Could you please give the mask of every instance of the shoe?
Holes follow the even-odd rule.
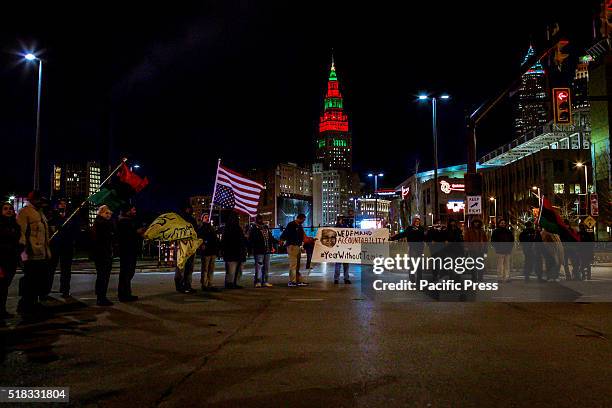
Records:
[[[61,295],[61,297],[65,299],[70,298],[72,297],[70,293],[68,292],[63,292]]]
[[[138,296],[130,295],[129,296],[121,297],[120,296],[118,300],[121,302],[132,302],[138,300]]]
[[[298,285],[297,283],[293,282],[289,282],[288,285],[288,287],[297,287]]]
[[[188,288],[190,289],[186,289],[182,291],[182,293],[189,294],[190,294],[196,293],[196,290],[192,288]]]
[[[262,286],[262,284],[258,282],[259,283],[255,283],[255,287],[257,288],[261,288]]]
[[[40,297],[40,301],[48,302],[49,301],[55,301],[55,298],[54,298],[49,295],[44,296]]]
[[[305,286],[309,286],[309,283],[305,282],[298,282],[297,285],[298,286],[302,287]]]
[[[265,287],[272,287],[274,286],[270,283],[267,282],[262,285]]]
[[[351,284],[352,283],[349,279],[345,279],[344,282],[344,284]]]
[[[106,298],[102,299],[98,299],[96,303],[99,306],[112,306],[113,304],[113,302],[112,302]]]
[[[216,287],[210,286],[206,288],[208,289],[207,290],[211,292],[220,292],[220,289]]]
[[[337,280],[334,280],[334,284],[336,285],[339,284],[339,280],[335,279]]]
[[[202,286],[201,288],[202,292],[206,292],[210,290],[210,288],[206,286]]]

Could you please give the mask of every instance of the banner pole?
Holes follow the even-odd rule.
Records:
[[[214,200],[216,192],[219,169],[221,161],[221,157],[218,160],[218,165],[217,167],[215,181],[212,195],[211,200],[209,212],[209,221],[212,225],[212,215],[214,204]]]
[[[118,171],[127,160],[127,158],[123,158],[120,164],[110,173],[108,177],[101,182],[98,188],[95,192],[91,194],[77,207],[60,227],[54,233],[49,240],[50,242],[54,238],[61,229],[64,228],[67,223],[77,214],[93,195],[100,191],[101,187]]]

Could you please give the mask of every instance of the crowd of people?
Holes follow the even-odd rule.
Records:
[[[588,231],[583,223],[579,224],[579,235],[581,244],[562,239],[560,235],[537,226],[530,221],[526,222],[517,239],[505,219],[499,218],[490,235],[486,232],[482,221],[476,217],[463,231],[455,220],[450,218],[446,226],[441,224],[439,220],[426,230],[422,227],[420,218],[415,217],[411,226],[399,234],[391,237],[391,241],[406,239],[409,243],[409,256],[414,257],[422,256],[426,242],[430,247],[431,256],[443,254],[447,256],[468,256],[474,258],[483,257],[488,251],[490,245],[495,253],[498,283],[510,283],[511,261],[516,241],[524,254],[523,277],[528,282],[533,275],[539,281],[559,281],[561,266],[565,269],[565,280],[590,280],[593,260],[593,246],[588,244],[594,242],[594,234]],[[573,228],[569,220],[564,220],[568,231]],[[433,270],[433,280],[439,280],[438,271]],[[422,271],[417,271],[417,279],[421,279]],[[473,277],[482,281],[482,275]]]
[[[15,214],[12,204],[3,202],[0,220],[0,318],[12,317],[6,309],[8,291],[20,263],[23,268],[23,275],[19,282],[19,300],[17,312],[22,314],[35,313],[42,301],[49,300],[57,267],[60,269],[59,292],[63,298],[71,297],[71,273],[75,244],[81,230],[77,217],[70,218],[66,201],[59,200],[51,211],[44,211],[44,198],[36,191],[28,195],[28,204]],[[233,212],[229,213],[222,228],[218,229],[211,224],[208,213],[195,220],[192,206],[187,205],[178,213],[183,219],[193,225],[202,243],[197,252],[189,257],[182,267],[176,267],[174,280],[176,291],[183,293],[194,293],[192,276],[198,255],[201,262],[201,291],[212,292],[222,289],[212,285],[217,258],[222,256],[225,267],[224,289],[242,289],[240,283],[246,258],[252,255],[254,262],[254,288],[272,287],[269,278],[271,257],[281,245],[286,248],[289,265],[289,287],[309,286],[301,270],[302,248],[306,253],[306,269],[310,271],[315,239],[306,235],[303,226],[306,216],[301,213],[284,228],[278,241],[260,215],[245,229],[241,228],[237,214]],[[132,302],[139,299],[132,292],[132,283],[145,229],[137,220],[137,211],[134,205],[125,205],[116,220],[109,206],[101,205],[90,233],[90,256],[96,268],[95,293],[98,306],[109,306],[113,304],[107,296],[114,257],[119,256],[119,270],[117,297],[120,302]],[[391,241],[406,239],[409,243],[409,257],[419,257],[424,253],[425,245],[429,246],[432,255],[481,257],[487,253],[490,245],[496,253],[498,282],[509,282],[515,235],[501,217],[489,237],[480,219],[474,219],[463,231],[456,220],[450,219],[446,225],[436,222],[426,230],[421,225],[421,219],[415,217],[411,226],[399,234],[392,236]],[[533,275],[540,281],[558,281],[562,265],[567,280],[591,279],[592,247],[576,247],[562,240],[560,236],[527,222],[517,238],[524,255],[523,277],[527,280]],[[344,284],[351,284],[348,263],[336,263],[334,270],[334,284],[339,284],[342,271]],[[339,216],[335,226],[339,228],[353,228],[354,217]],[[594,236],[581,223],[579,233],[581,242],[594,242]],[[433,280],[439,280],[438,271],[433,270]],[[423,271],[417,271],[416,278],[421,280]],[[565,228],[572,228],[568,220]],[[476,279],[482,280],[482,275],[476,275]]]

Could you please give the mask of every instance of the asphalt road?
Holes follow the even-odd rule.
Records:
[[[612,401],[612,348],[610,344],[612,305],[608,303],[437,302],[425,293],[380,302],[362,294],[357,268],[353,277],[355,284],[333,286],[329,270],[315,269],[308,288],[286,288],[285,262],[276,259],[272,275],[273,288],[231,290],[213,294],[176,294],[171,273],[138,273],[134,280],[134,291],[142,298],[137,302],[105,308],[96,307],[92,293],[94,274],[74,274],[73,285],[74,301],[49,303],[50,315],[38,321],[9,320],[0,331],[2,342],[1,386],[69,386],[72,406],[184,407],[189,406],[224,407],[369,407],[374,406],[397,407],[605,407]],[[13,308],[17,298],[13,284],[9,306]],[[117,275],[111,281],[113,299]],[[245,275],[243,283],[248,284],[253,275]],[[219,273],[214,277],[219,284],[223,276]]]

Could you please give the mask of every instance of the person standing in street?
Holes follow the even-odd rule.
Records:
[[[138,254],[141,248],[143,229],[137,224],[136,215],[136,207],[132,205],[127,205],[122,211],[117,223],[118,240],[119,244],[120,270],[118,288],[118,298],[120,302],[127,302],[136,301],[139,297],[132,294],[131,282],[135,274]]]
[[[548,231],[544,228],[541,232],[541,237],[544,244],[542,251],[546,267],[546,274],[548,282],[558,282],[559,278],[560,268],[563,263],[564,257],[564,248],[559,235]]]
[[[197,292],[192,287],[192,278],[196,255],[195,253],[187,259],[183,268],[176,267],[175,272],[175,286],[177,291],[188,294]],[[185,221],[192,225],[193,229],[197,229],[197,222],[193,216],[193,208],[188,202],[179,214]]]
[[[524,276],[525,282],[528,282],[532,273],[537,276],[537,280],[540,282],[544,281],[542,277],[542,267],[540,254],[541,248],[539,243],[543,242],[539,232],[534,227],[532,221],[525,222],[525,229],[520,233],[519,238],[520,243],[524,256]]]
[[[339,280],[341,268],[343,269],[343,276],[345,284],[351,284],[349,273],[349,263],[335,263],[334,274],[334,283],[335,285],[339,284]],[[349,221],[342,216],[339,216],[337,219],[336,228],[353,228]]]
[[[219,241],[215,229],[211,224],[209,218],[209,214],[204,213],[201,218],[202,222],[198,229],[198,237],[204,241],[200,250],[202,264],[201,269],[201,285],[202,291],[217,291],[218,289],[213,286],[213,282],[216,258],[217,258],[219,250]]]
[[[20,210],[17,219],[20,229],[20,244],[24,249],[21,256],[24,263],[23,274],[20,283],[20,292],[21,298],[18,305],[18,313],[31,314],[39,305],[39,297],[45,297],[48,284],[48,271],[51,254],[49,242],[49,229],[47,220],[42,211],[43,199],[39,191],[32,191],[28,196],[28,204]]]
[[[2,211],[0,217],[0,321],[14,316],[7,312],[6,305],[8,295],[8,291],[16,272],[19,254],[23,248],[19,245],[20,233],[20,228],[16,221],[15,212],[12,204],[5,201],[2,205]]]
[[[289,287],[302,286],[306,286],[309,284],[303,281],[300,273],[301,253],[301,245],[303,244],[305,235],[302,224],[303,224],[306,218],[305,214],[299,214],[294,221],[289,222],[281,235],[280,240],[286,243],[289,262]]]
[[[464,238],[466,245],[466,255],[474,259],[479,258],[484,258],[487,252],[488,246],[488,240],[486,232],[484,231],[482,219],[474,218],[471,222],[469,226],[465,229]],[[475,281],[482,281],[483,279],[484,270],[473,269],[472,276]]]
[[[269,277],[270,261],[271,255],[274,251],[274,239],[270,230],[267,225],[263,222],[263,217],[258,214],[249,231],[249,246],[254,257],[255,266],[254,287],[271,287],[273,286],[269,281]]]
[[[111,306],[114,304],[107,298],[107,292],[112,268],[113,254],[113,241],[115,234],[115,229],[112,220],[112,212],[107,205],[103,205],[98,209],[97,214],[92,230],[92,257],[95,263],[96,271],[95,292],[98,306]]]
[[[68,209],[66,200],[59,200],[52,214],[52,218],[49,221],[51,234],[53,238],[50,243],[52,255],[50,263],[49,284],[47,294],[51,293],[54,280],[55,272],[59,263],[60,269],[60,293],[63,298],[68,298],[70,294],[71,270],[74,254],[74,247],[80,231],[78,220],[75,216],[65,225],[68,215]]]
[[[510,283],[510,260],[513,247],[514,238],[512,232],[507,226],[506,220],[499,218],[497,224],[497,226],[493,232],[491,238],[492,245],[495,250],[497,257],[498,283]]]
[[[563,219],[566,229],[572,233],[569,233],[560,235],[560,238],[563,244],[564,250],[563,264],[566,280],[580,280],[579,275],[581,269],[580,262],[579,246],[578,245],[573,237],[575,235],[569,219]],[[570,270],[570,261],[572,266]]]
[[[585,224],[582,222],[579,224],[580,248],[579,254],[580,258],[580,269],[579,276],[580,280],[591,280],[591,266],[593,262],[594,256],[594,232],[589,232]]]
[[[318,239],[305,235],[304,240],[303,247],[306,253],[306,262],[305,269],[310,273],[312,270],[311,263],[314,250],[315,242]]]
[[[244,287],[238,284],[242,276],[242,270],[243,264],[246,260],[247,246],[247,241],[243,231],[239,224],[238,215],[234,212],[230,212],[223,231],[221,242],[222,252],[226,270],[225,281],[225,289],[241,289]]]

